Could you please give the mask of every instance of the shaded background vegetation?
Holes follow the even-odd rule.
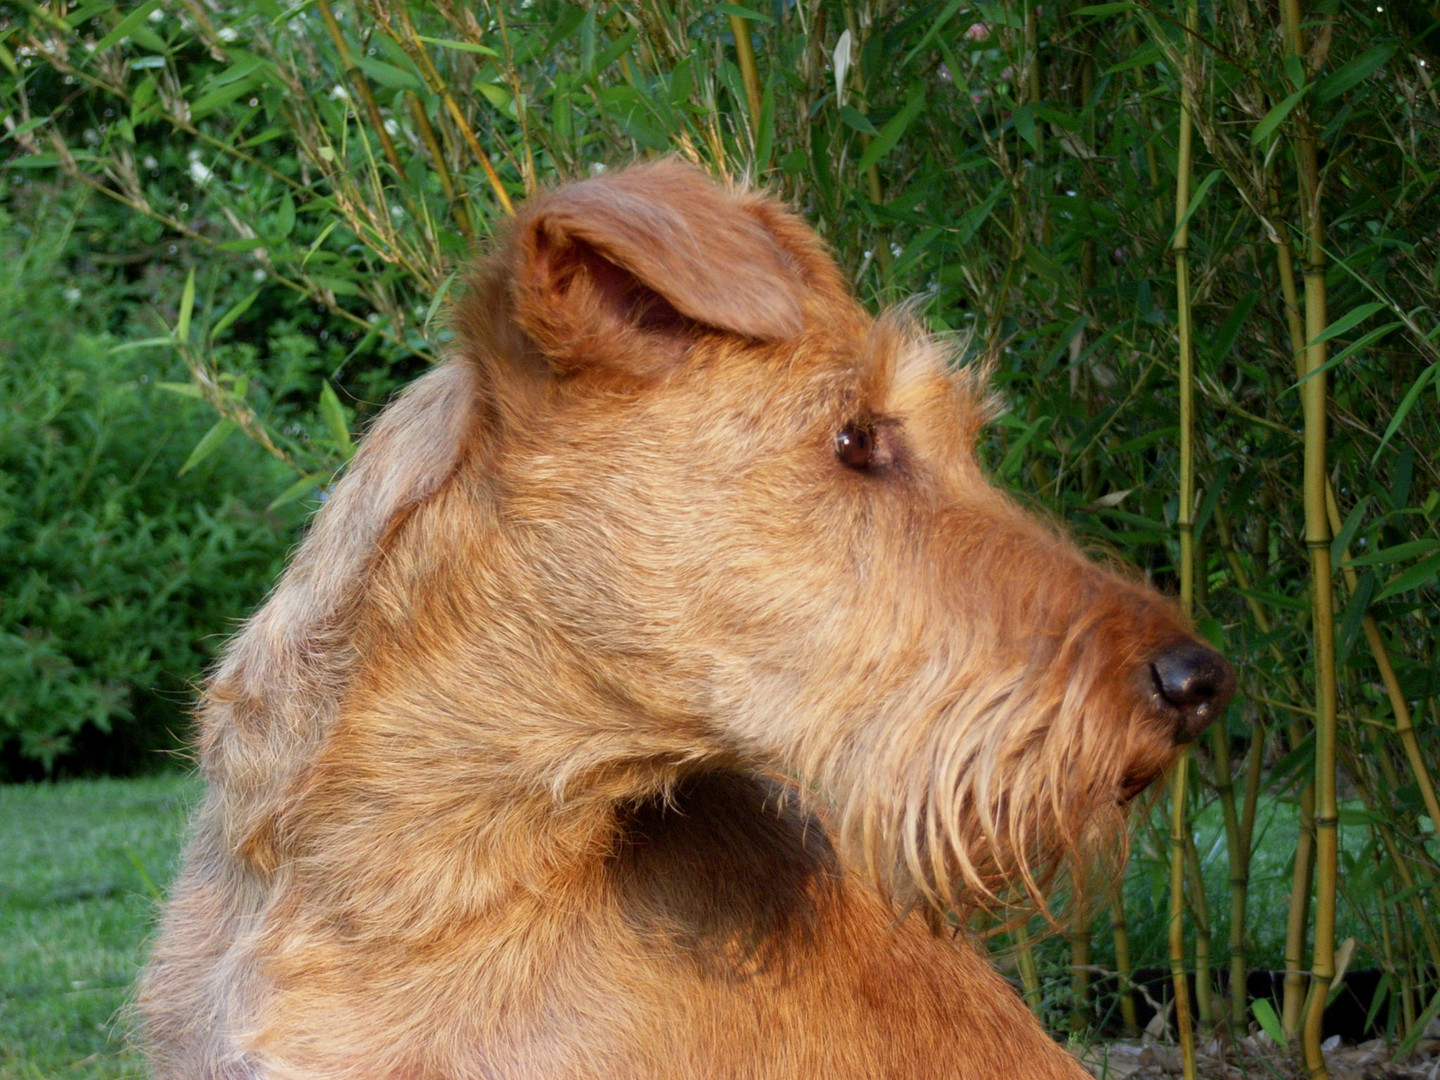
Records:
[[[1374,1019],[1398,1040],[1414,1040],[1439,1010],[1434,771],[1439,763],[1440,327],[1431,311],[1440,281],[1440,28],[1430,7],[1330,0],[1312,5],[973,2],[511,3],[148,0],[140,5],[28,3],[0,24],[6,222],[0,317],[6,409],[0,432],[0,737],[8,776],[135,769],[181,730],[185,692],[228,623],[262,596],[295,530],[388,392],[446,352],[445,312],[458,266],[536,186],[636,157],[670,152],[778,188],[821,230],[867,300],[914,299],[925,320],[999,357],[997,381],[1010,409],[986,436],[985,454],[1000,480],[1177,593],[1238,665],[1242,692],[1179,790],[1174,843],[1163,822],[1142,826],[1127,903],[1038,947],[1041,960],[1074,968],[1058,1002],[1090,1022],[1090,972],[1164,963],[1242,973],[1254,960],[1291,971],[1274,1015],[1196,982],[1199,1023],[1299,1033],[1306,992],[1319,1004],[1347,963],[1382,971]],[[1033,949],[1020,949],[1020,970],[1037,1008],[1052,1003]],[[1166,903],[1185,910],[1185,935],[1164,941]],[[1255,854],[1278,839],[1284,866]]]

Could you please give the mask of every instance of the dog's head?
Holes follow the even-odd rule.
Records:
[[[835,800],[841,836],[891,891],[944,904],[983,902],[1018,881],[1035,888],[1067,852],[1114,843],[1122,809],[1224,705],[1234,681],[1223,660],[1197,642],[1172,605],[1130,577],[1089,563],[1057,529],[1023,512],[985,479],[973,444],[992,406],[983,380],[900,312],[873,319],[858,306],[814,233],[776,201],[667,160],[557,188],[529,203],[475,272],[457,311],[461,357],[391,406],[368,438],[287,580],[275,600],[293,619],[268,634],[315,635],[307,656],[337,656],[331,706],[300,726],[317,747],[336,718],[390,727],[348,740],[338,768],[358,770],[377,741],[413,764],[430,755],[570,799],[592,790],[619,798],[716,763],[799,773]]]

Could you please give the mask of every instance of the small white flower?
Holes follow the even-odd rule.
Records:
[[[198,186],[205,186],[214,176],[213,171],[202,161],[191,159],[188,169],[191,178]]]
[[[238,33],[234,28],[228,27],[223,27],[218,30],[217,35],[221,41],[229,43],[238,39]]]

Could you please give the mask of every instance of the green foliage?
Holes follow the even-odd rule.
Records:
[[[664,151],[779,188],[821,229],[866,298],[912,298],[933,326],[992,356],[1009,406],[983,447],[1000,480],[1068,519],[1089,543],[1140,565],[1162,588],[1174,585],[1178,555],[1175,192],[1183,170],[1194,190],[1185,213],[1196,346],[1196,601],[1200,624],[1238,663],[1243,694],[1226,721],[1238,783],[1252,748],[1268,793],[1292,800],[1315,771],[1313,643],[1301,492],[1300,302],[1286,293],[1301,267],[1307,223],[1324,223],[1329,475],[1340,526],[1334,544],[1343,782],[1368,815],[1342,839],[1342,862],[1366,960],[1417,973],[1407,1014],[1419,1013],[1440,957],[1433,921],[1440,866],[1425,778],[1440,772],[1440,407],[1440,327],[1432,313],[1439,283],[1440,27],[1425,6],[1325,0],[1305,8],[1302,53],[1280,50],[1279,8],[1232,0],[1199,6],[1197,32],[1184,34],[1182,6],[967,1],[807,0],[718,5],[687,2],[355,3],[105,4],[29,8],[0,26],[0,86],[11,201],[42,176],[109,197],[111,245],[152,250],[159,321],[110,328],[155,348],[106,356],[105,367],[179,357],[210,414],[189,413],[166,483],[197,484],[190,559],[228,489],[213,477],[247,439],[283,468],[245,464],[261,504],[306,494],[344,459],[365,416],[448,345],[445,312],[467,254],[502,224],[510,205],[545,182]],[[130,682],[56,648],[32,619],[21,679],[65,663],[84,675],[49,687],[52,735],[103,712],[149,669],[129,659]],[[24,532],[27,558],[93,550],[92,533],[124,552],[99,503],[70,547]],[[1404,744],[1371,640],[1374,627],[1418,734]],[[1178,163],[1177,134],[1182,96],[1195,102],[1196,162]],[[91,424],[108,429],[124,411],[97,392],[74,392]],[[1233,797],[1202,754],[1197,814]],[[1321,163],[1315,200],[1291,149],[1313,130]],[[74,603],[76,625],[121,620],[90,592]],[[4,488],[18,521],[40,489],[27,480]],[[31,380],[70,394],[58,365],[50,375],[9,373],[19,394]],[[57,507],[85,473],[80,451],[47,503]],[[218,582],[205,604],[238,615],[244,602]],[[76,575],[90,590],[107,570],[94,558]],[[1220,894],[1209,901],[1218,931],[1227,924]]]
[[[166,393],[157,385],[185,375],[172,351],[125,348],[93,329],[89,311],[108,297],[70,283],[62,259],[68,235],[65,217],[52,213],[35,234],[0,222],[0,401],[0,564],[0,742],[11,772],[27,773],[26,759],[50,772],[59,761],[74,769],[123,771],[162,764],[151,751],[176,746],[190,689],[232,622],[264,593],[289,544],[288,522],[263,510],[284,470],[238,436],[207,462],[179,476],[194,443],[212,420],[204,404]]]

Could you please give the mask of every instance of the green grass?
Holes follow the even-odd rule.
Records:
[[[144,1065],[128,1044],[123,1010],[143,961],[160,898],[174,871],[188,809],[200,794],[194,777],[169,775],[128,780],[77,781],[50,785],[0,786],[0,905],[0,1080],[141,1077]],[[1252,966],[1279,966],[1295,826],[1292,803],[1262,799],[1248,920]],[[1149,834],[1141,829],[1126,877],[1135,963],[1144,966],[1164,965],[1165,870]],[[1196,828],[1215,925],[1214,963],[1223,964],[1226,904],[1224,856],[1218,811],[1210,806],[1197,817]],[[1042,961],[1062,997],[1068,974],[1063,940],[1042,942]],[[1359,912],[1343,907],[1340,938],[1353,933],[1368,941]],[[1097,961],[1103,964],[1110,944],[1103,914],[1096,922]],[[1362,850],[1364,829],[1345,828],[1346,851]]]
[[[123,1010],[143,961],[159,899],[174,870],[187,810],[200,790],[194,778],[168,775],[129,780],[78,781],[52,785],[0,787],[0,992],[0,1078],[112,1078],[144,1075],[140,1057],[128,1048]]]

